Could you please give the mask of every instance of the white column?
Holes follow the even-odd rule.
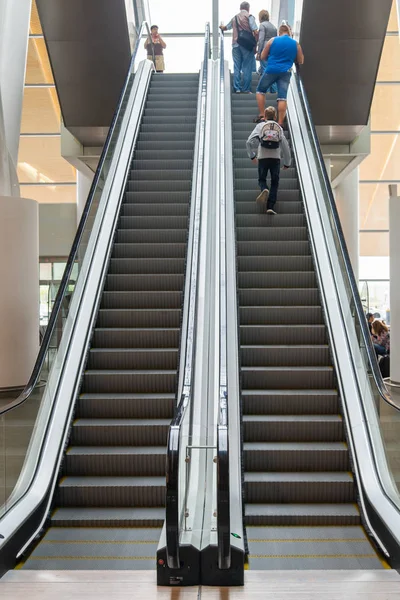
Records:
[[[79,224],[91,187],[93,177],[89,177],[85,174],[77,170],[77,224]]]
[[[0,0],[0,99],[2,106],[2,120],[0,114],[0,161],[3,166],[2,171],[8,172],[5,163],[10,163],[8,171],[11,176],[12,183],[16,183],[15,171],[17,163],[21,121],[25,74],[29,33],[29,27],[31,8],[31,0]],[[0,193],[7,193],[7,183],[3,180],[0,184]],[[11,192],[18,196],[18,189]]]
[[[212,15],[212,58],[217,61],[219,54],[219,0],[213,0],[212,8],[213,6]]]
[[[390,335],[391,339],[390,356],[390,376],[391,382],[400,385],[400,237],[399,233],[400,229],[400,198],[397,194],[397,185],[389,185],[389,233],[390,255]]]
[[[22,198],[0,196],[0,313],[1,317],[0,338],[0,389],[23,386],[27,383],[37,356],[39,345],[39,254],[38,231],[38,205],[36,201]]]
[[[335,188],[335,193],[336,203],[346,244],[357,284],[358,284],[359,262],[359,170],[357,166]]]

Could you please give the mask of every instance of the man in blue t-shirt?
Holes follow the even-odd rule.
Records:
[[[290,29],[288,25],[284,24],[279,27],[279,37],[272,38],[266,45],[261,54],[261,61],[268,61],[266,69],[264,74],[260,80],[256,92],[256,97],[259,113],[254,122],[260,122],[264,119],[265,101],[265,94],[272,84],[276,82],[278,89],[278,122],[282,126],[286,115],[287,101],[287,95],[293,63],[303,64],[304,60],[303,52],[299,43],[292,39]]]

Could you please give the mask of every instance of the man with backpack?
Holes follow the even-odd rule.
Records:
[[[265,109],[265,121],[259,123],[250,135],[246,143],[247,152],[249,157],[253,162],[258,163],[258,181],[261,191],[255,201],[260,204],[266,205],[266,213],[272,215],[276,215],[274,208],[276,202],[280,176],[281,160],[281,155],[283,158],[283,169],[289,169],[291,162],[291,155],[289,145],[285,137],[283,129],[276,121],[277,117],[277,113],[275,108],[271,106]],[[268,190],[267,181],[268,171],[271,175],[271,186]]]
[[[233,29],[232,46],[232,54],[234,66],[234,89],[236,93],[251,93],[251,88],[252,72],[256,47],[258,28],[255,20],[253,16],[249,14],[250,6],[249,2],[242,2],[240,6],[240,11],[226,26],[220,25],[222,31]],[[243,73],[243,85],[241,79],[241,73]]]

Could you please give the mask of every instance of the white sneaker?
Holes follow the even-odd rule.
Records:
[[[269,208],[266,212],[266,214],[273,215],[277,215],[277,214],[274,210],[270,208],[270,210]]]
[[[266,189],[262,191],[261,192],[257,197],[256,200],[257,203],[263,203],[267,202],[269,195],[269,191],[270,190]]]

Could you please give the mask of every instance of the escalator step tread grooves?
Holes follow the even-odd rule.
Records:
[[[232,94],[232,112],[239,327],[240,333],[240,373],[242,409],[244,488],[245,505],[244,516],[248,539],[250,569],[333,569],[383,568],[362,528],[342,416],[319,291],[310,248],[296,165],[293,160],[290,170],[282,171],[275,216],[266,215],[254,200],[258,194],[257,168],[249,162],[244,143],[254,127],[251,121],[256,111],[255,95]],[[267,105],[276,104],[276,95],[268,94]],[[252,90],[254,94],[258,78],[253,75]],[[286,128],[285,134],[291,147],[290,134]]]
[[[153,74],[119,218],[110,263],[72,426],[69,444],[64,458],[62,475],[56,493],[50,528],[22,569],[154,569],[157,547],[164,519],[166,441],[176,401],[177,377],[192,176],[199,76],[195,74]]]

